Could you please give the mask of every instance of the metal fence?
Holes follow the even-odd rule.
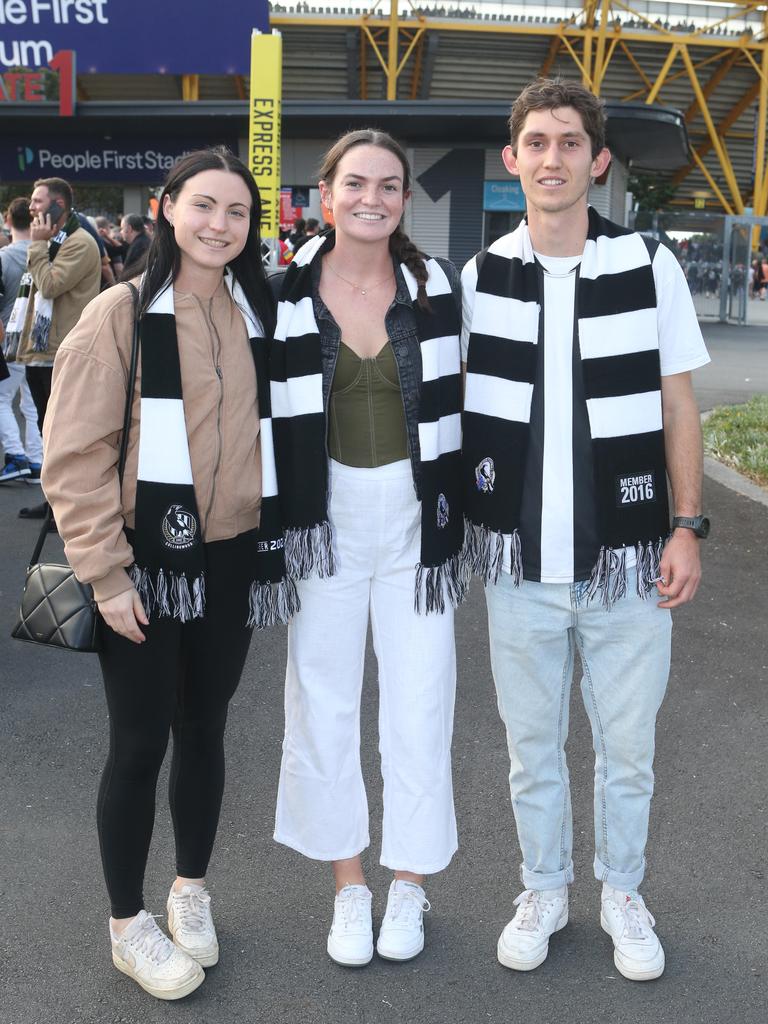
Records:
[[[742,324],[768,324],[768,246],[760,244],[761,232],[768,232],[768,218],[694,212],[664,212],[654,213],[638,211],[630,215],[630,223],[635,229],[659,239],[675,253],[686,276],[698,317]]]

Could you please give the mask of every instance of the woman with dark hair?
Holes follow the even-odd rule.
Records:
[[[327,948],[332,960],[348,966],[362,966],[373,957],[371,894],[366,885],[360,855],[369,842],[367,802],[360,767],[360,699],[367,628],[370,619],[379,669],[379,727],[384,806],[381,863],[395,872],[376,948],[381,957],[408,961],[423,949],[424,876],[445,869],[457,847],[450,760],[455,681],[453,606],[462,599],[467,582],[462,560],[463,520],[459,497],[460,401],[460,305],[458,275],[451,263],[423,256],[405,234],[401,223],[411,186],[409,164],[399,144],[382,132],[361,129],[344,135],[325,156],[320,175],[321,196],[334,218],[335,230],[303,244],[287,270],[281,290],[271,367],[275,446],[286,538],[287,571],[297,578],[302,608],[290,626],[286,694],[286,724],[274,838],[307,856],[333,863],[337,894]]]
[[[224,783],[224,735],[228,704],[240,680],[253,627],[286,620],[295,606],[295,587],[284,578],[263,346],[273,327],[274,313],[260,258],[260,196],[247,167],[227,150],[203,150],[184,156],[171,171],[160,200],[156,230],[139,288],[139,359],[123,480],[117,468],[129,374],[134,317],[132,289],[121,284],[94,299],[58,351],[45,429],[46,455],[43,484],[76,576],[92,585],[103,623],[100,657],[110,718],[110,748],[98,798],[99,841],[111,908],[110,930],[114,965],[159,999],[177,999],[196,989],[220,954],[204,879],[217,828]],[[153,827],[156,784],[170,735],[174,735],[169,794],[176,844],[176,877],[168,898],[169,940],[144,908],[143,879]]]

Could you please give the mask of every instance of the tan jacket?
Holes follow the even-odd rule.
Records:
[[[17,357],[18,362],[33,365],[38,364],[51,365],[62,340],[75,325],[87,304],[99,293],[101,281],[101,259],[97,243],[84,228],[80,228],[64,240],[53,262],[48,260],[48,242],[32,241],[28,247],[27,267],[34,278]],[[53,310],[47,350],[43,352],[34,352],[31,334],[34,317],[34,295],[39,291],[46,298],[53,299]]]
[[[124,523],[133,528],[140,424],[141,367],[139,363],[122,495],[119,490],[117,471],[133,325],[131,292],[121,283],[102,293],[87,306],[80,320],[61,345],[54,367],[52,391],[44,424],[45,455],[42,478],[45,495],[51,503],[69,562],[80,581],[92,583],[97,600],[104,600],[131,588],[125,568],[133,562],[133,553],[123,531]],[[211,300],[202,300],[193,295],[174,292],[184,406],[195,492],[205,542],[228,539],[258,526],[261,497],[261,459],[255,369],[243,319],[223,282]]]

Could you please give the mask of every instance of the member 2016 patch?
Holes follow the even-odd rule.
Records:
[[[494,489],[495,477],[495,466],[492,458],[486,456],[478,465],[475,470],[476,487],[482,493],[492,493]]]
[[[162,524],[163,535],[166,546],[175,550],[183,550],[191,548],[197,542],[198,524],[195,516],[181,505],[175,504],[170,506],[165,515]]]
[[[641,473],[623,474],[616,477],[616,503],[618,508],[623,508],[656,501],[656,487],[654,474],[650,472]]]
[[[440,493],[437,500],[437,525],[439,529],[445,528],[449,521],[449,504],[444,494]]]

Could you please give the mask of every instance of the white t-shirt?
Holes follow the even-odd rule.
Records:
[[[592,566],[584,561],[585,539],[587,548],[597,525],[583,521],[584,509],[573,483],[582,484],[584,474],[591,476],[591,465],[574,466],[574,323],[576,271],[582,257],[552,257],[535,254],[544,271],[543,352],[535,386],[543,397],[543,436],[539,436],[540,426],[532,416],[530,450],[538,467],[535,491],[540,490],[541,498],[532,513],[530,501],[525,502],[521,531],[524,578],[542,582],[565,583],[588,578]],[[692,370],[709,362],[687,283],[677,260],[669,249],[659,244],[652,263],[656,290],[661,374],[665,376]],[[466,363],[477,279],[476,258],[467,263],[462,273],[463,312],[462,359]],[[509,542],[505,544],[504,570],[510,571]],[[635,564],[634,548],[627,549],[627,568]]]

